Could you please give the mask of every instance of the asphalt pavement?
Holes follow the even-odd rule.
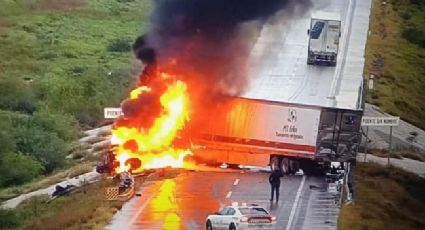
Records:
[[[313,226],[317,229],[336,229],[336,223],[339,211],[338,206],[335,202],[339,197],[328,190],[324,178],[301,176],[285,176],[282,180],[279,203],[270,202],[270,186],[268,182],[269,173],[261,172],[253,172],[242,170],[238,172],[215,172],[183,171],[174,178],[162,178],[145,182],[140,189],[141,196],[136,196],[124,205],[122,209],[114,217],[107,229],[204,229],[207,216],[224,206],[236,202],[256,203],[264,207],[277,217],[276,229],[309,229]]]

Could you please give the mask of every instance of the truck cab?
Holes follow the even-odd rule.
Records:
[[[326,12],[317,12],[312,15],[311,20],[310,27],[307,32],[309,36],[308,53],[307,64],[311,65],[322,64],[326,64],[330,66],[336,66],[339,47],[341,34],[341,24],[340,15],[338,14]]]

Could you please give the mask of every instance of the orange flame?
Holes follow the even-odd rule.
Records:
[[[143,86],[139,87],[130,92],[130,99],[137,99],[139,96],[140,95],[144,92],[150,92],[151,90],[152,89],[147,86]]]
[[[114,153],[119,164],[115,169],[116,173],[132,170],[133,174],[147,169],[169,167],[184,167],[184,157],[191,154],[190,150],[173,148],[172,143],[177,136],[179,131],[183,129],[185,124],[189,119],[189,112],[188,108],[189,98],[186,84],[181,81],[177,80],[169,84],[165,92],[160,98],[160,103],[162,107],[162,113],[153,123],[152,127],[148,129],[141,129],[138,127],[115,127],[112,131],[111,143],[117,146]],[[152,91],[148,86],[142,86],[137,88],[130,93],[130,99],[136,99],[141,96],[146,92]],[[141,166],[135,169],[127,162],[134,157],[141,161]],[[137,143],[136,149],[128,149],[123,146],[130,141]],[[168,74],[162,73],[162,79],[167,79],[170,77]]]

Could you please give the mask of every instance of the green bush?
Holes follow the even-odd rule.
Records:
[[[40,175],[41,171],[42,171],[42,167],[41,163],[37,161],[33,158],[22,154],[8,153],[3,153],[0,159],[0,187],[7,186],[15,185],[19,185],[30,181]]]
[[[36,113],[32,116],[13,112],[0,111],[0,162],[3,158],[4,153],[22,153],[41,163],[44,173],[48,173],[57,168],[62,167],[65,163],[65,157],[69,149],[69,143],[76,140],[78,133],[75,120],[67,116],[50,114],[41,111]],[[7,161],[11,161],[10,157]]]
[[[16,147],[15,144],[14,140],[13,131],[12,127],[9,122],[11,120],[6,119],[0,115],[0,161],[1,159],[2,153],[6,152],[10,152],[14,151],[15,147]]]
[[[49,112],[48,110],[41,110],[34,113],[32,118],[34,123],[39,126],[43,130],[56,133],[58,137],[66,141],[75,141],[78,137],[79,132],[79,128],[78,123],[75,118],[70,115]]]
[[[115,40],[114,40],[108,45],[107,50],[110,52],[129,52],[131,49],[131,40],[127,39],[117,39]]]
[[[421,0],[410,0],[410,2],[418,7],[423,8],[425,7],[425,1]]]
[[[44,173],[49,173],[58,168],[64,166],[65,162],[65,158],[69,150],[69,146],[64,140],[60,139],[56,133],[44,131],[35,126],[28,127],[19,127],[16,132],[16,140],[17,150],[32,156],[39,161],[43,165],[44,169]]]
[[[396,98],[394,101],[394,105],[398,107],[397,108],[405,110],[407,109],[410,110],[409,105],[405,100],[404,98]]]
[[[425,31],[423,31],[415,27],[408,27],[404,29],[402,33],[403,38],[414,44],[418,45],[421,47],[425,48]]]
[[[0,209],[0,229],[15,229],[21,225],[22,221],[21,217],[18,214],[18,212],[11,210]]]
[[[1,94],[0,99],[0,109],[4,109],[29,113],[32,113],[35,109],[33,94],[31,89],[27,83],[23,79],[19,79],[10,77],[0,77],[0,90]]]
[[[69,71],[69,73],[73,76],[82,76],[85,71],[87,71],[87,67],[83,66],[76,66],[72,67]]]

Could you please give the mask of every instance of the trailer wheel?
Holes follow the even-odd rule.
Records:
[[[270,159],[270,167],[272,171],[278,170],[280,165],[280,157],[278,156],[272,156]]]
[[[289,160],[288,158],[282,158],[280,166],[281,171],[283,174],[287,174],[290,173]]]
[[[300,168],[300,164],[298,160],[289,160],[289,170],[291,174],[294,174],[298,172]]]

